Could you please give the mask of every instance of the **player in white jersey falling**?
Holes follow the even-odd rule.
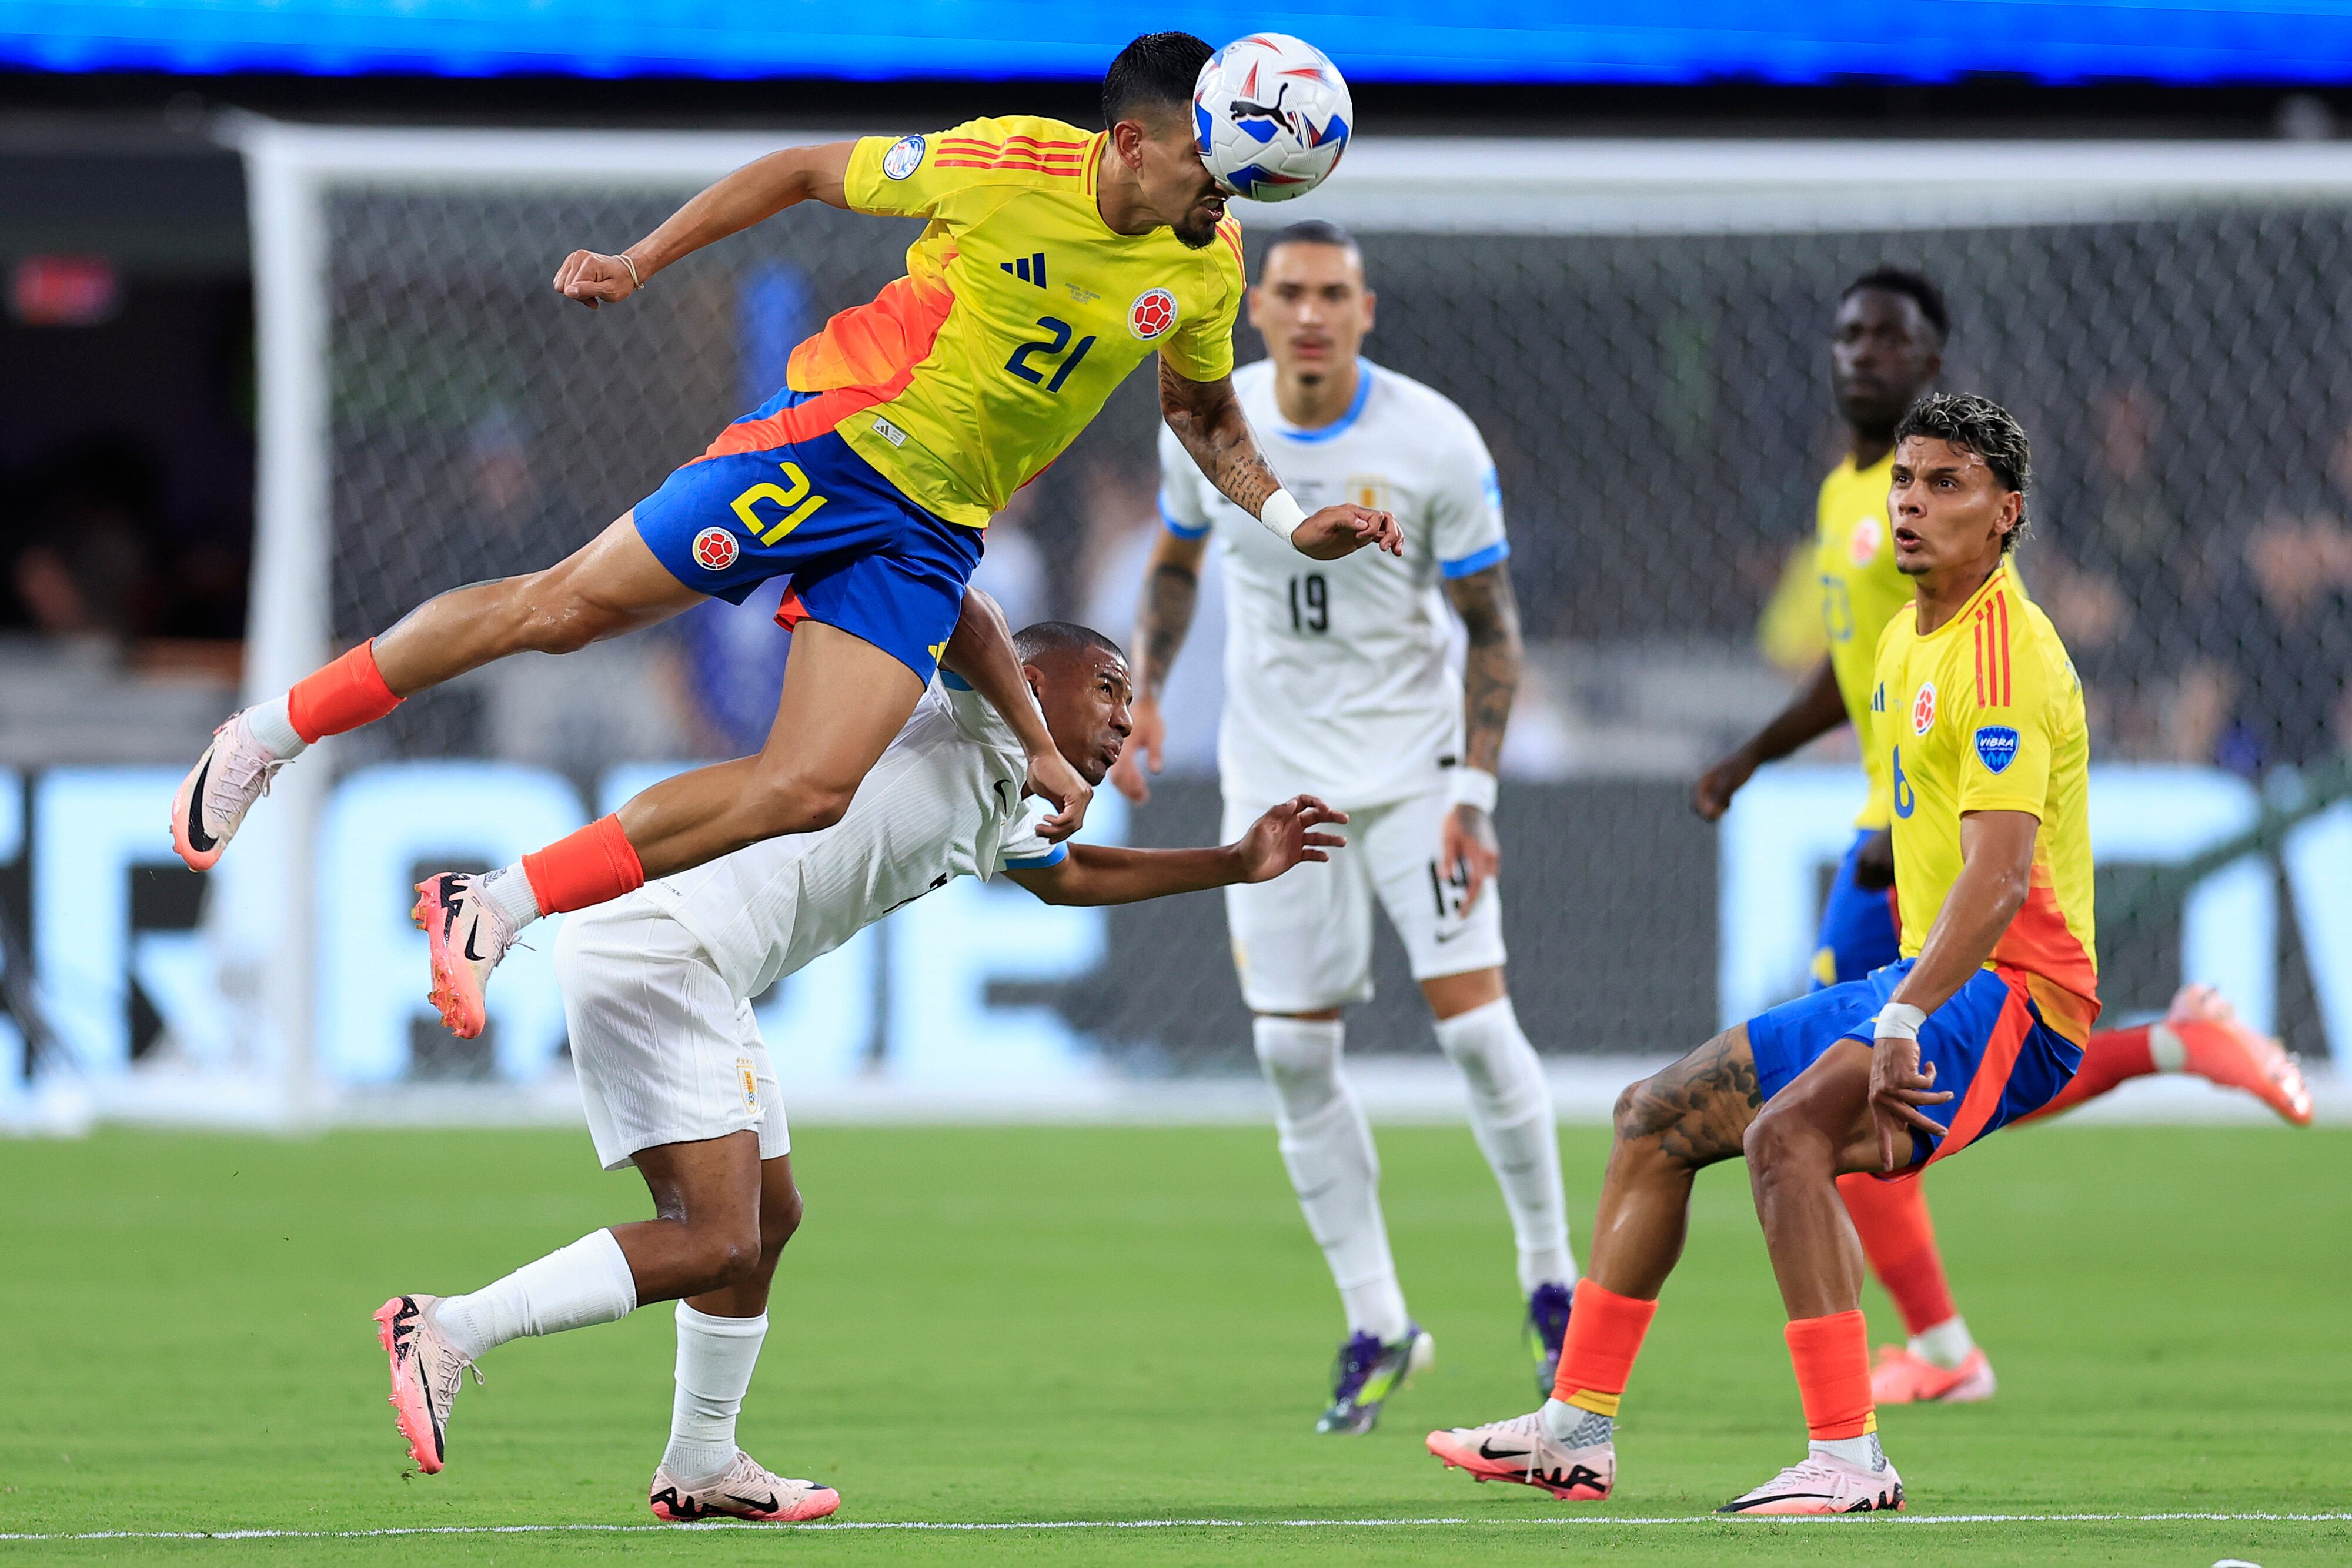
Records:
[[[1154,552],[1134,640],[1141,667],[1134,746],[1112,780],[1140,801],[1165,735],[1156,699],[1185,636],[1210,537],[1218,542],[1227,589],[1226,698],[1218,747],[1227,831],[1284,797],[1308,790],[1354,816],[1355,853],[1267,887],[1228,890],[1228,925],[1257,1055],[1276,1094],[1281,1153],[1342,1298],[1349,1333],[1338,1356],[1321,1432],[1369,1432],[1387,1396],[1433,1357],[1433,1340],[1409,1315],[1385,1233],[1370,1129],[1340,1070],[1344,1005],[1370,998],[1371,907],[1377,899],[1403,943],[1445,1053],[1464,1071],[1475,1134],[1498,1180],[1513,1224],[1538,1382],[1555,1371],[1577,1274],[1567,1235],[1552,1103],[1539,1060],[1520,1029],[1506,988],[1495,828],[1497,760],[1518,674],[1520,643],[1494,465],[1472,420],[1438,392],[1357,356],[1375,313],[1358,247],[1343,230],[1315,221],[1283,229],[1268,242],[1247,307],[1271,357],[1234,373],[1237,397],[1294,493],[1391,510],[1405,538],[1402,554],[1310,563],[1264,547],[1244,515],[1189,476],[1172,438],[1161,437],[1163,533]],[[1469,633],[1465,674],[1448,665],[1448,599]]]
[[[832,1514],[840,1500],[832,1488],[774,1475],[735,1447],[735,1425],[765,1333],[769,1281],[802,1214],[776,1076],[750,999],[895,909],[963,876],[1008,876],[1047,904],[1113,904],[1276,876],[1345,842],[1318,828],[1346,819],[1304,796],[1274,806],[1227,847],[1160,851],[1047,843],[1038,832],[1051,802],[1024,799],[1024,747],[991,701],[942,673],[831,828],[763,841],[569,917],[554,946],[573,1058],[598,1157],[607,1170],[635,1164],[654,1195],[656,1218],[599,1230],[468,1295],[397,1295],[376,1312],[399,1426],[423,1471],[444,1468],[446,1422],[463,1375],[486,1352],[509,1340],[616,1320],[644,1303],[677,1299],[677,1353],[673,1427],[648,1498],[656,1518],[796,1521]],[[1047,622],[1010,639],[992,601],[971,590],[942,667],[971,673],[983,692],[1034,690],[1057,750],[1082,777],[1097,785],[1129,734],[1128,665],[1113,643],[1082,627]]]

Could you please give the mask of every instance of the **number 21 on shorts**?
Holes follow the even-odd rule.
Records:
[[[751,486],[735,497],[730,506],[747,530],[766,545],[773,545],[792,532],[827,502],[828,497],[811,494],[811,483],[798,465],[788,461],[779,464],[787,484],[782,486],[769,481]],[[765,523],[755,509],[756,504],[764,500],[784,509],[785,516],[772,525]]]

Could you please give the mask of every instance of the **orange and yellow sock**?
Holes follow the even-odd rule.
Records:
[[[1866,1438],[1876,1431],[1866,1325],[1862,1311],[1853,1310],[1827,1316],[1790,1321],[1785,1330],[1811,1443],[1850,1460],[1865,1462],[1859,1454],[1843,1449],[1843,1444]]]
[[[1588,1277],[1577,1284],[1554,1392],[1554,1398],[1587,1412],[1613,1419],[1657,1305],[1656,1301],[1637,1300],[1608,1291]]]

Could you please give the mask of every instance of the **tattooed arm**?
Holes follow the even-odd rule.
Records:
[[[1220,492],[1254,517],[1261,517],[1268,501],[1283,487],[1260,452],[1227,376],[1213,382],[1194,382],[1175,370],[1163,356],[1160,367],[1160,393],[1164,420],[1200,469]],[[1344,504],[1322,508],[1296,525],[1289,536],[1292,547],[1314,559],[1338,559],[1369,544],[1401,555],[1401,536],[1393,517],[1388,512]]]
[[[1139,803],[1150,799],[1145,769],[1156,774],[1161,768],[1166,723],[1158,704],[1170,673],[1188,633],[1196,606],[1200,572],[1207,544],[1207,535],[1189,538],[1163,528],[1155,544],[1130,644],[1137,663],[1137,687],[1130,704],[1131,732],[1110,774],[1112,782],[1126,797]]]
[[[1491,775],[1497,772],[1502,744],[1519,679],[1523,649],[1517,605],[1506,564],[1498,564],[1445,582],[1446,596],[1465,622],[1468,641],[1465,674],[1465,766]],[[1467,875],[1463,908],[1469,908],[1499,868],[1499,847],[1489,812],[1476,804],[1461,802],[1446,816],[1439,853],[1444,865],[1462,867]]]

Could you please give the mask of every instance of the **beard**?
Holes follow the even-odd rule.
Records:
[[[1215,240],[1217,221],[1213,216],[1171,225],[1171,232],[1181,244],[1191,249],[1199,250],[1206,247]]]

